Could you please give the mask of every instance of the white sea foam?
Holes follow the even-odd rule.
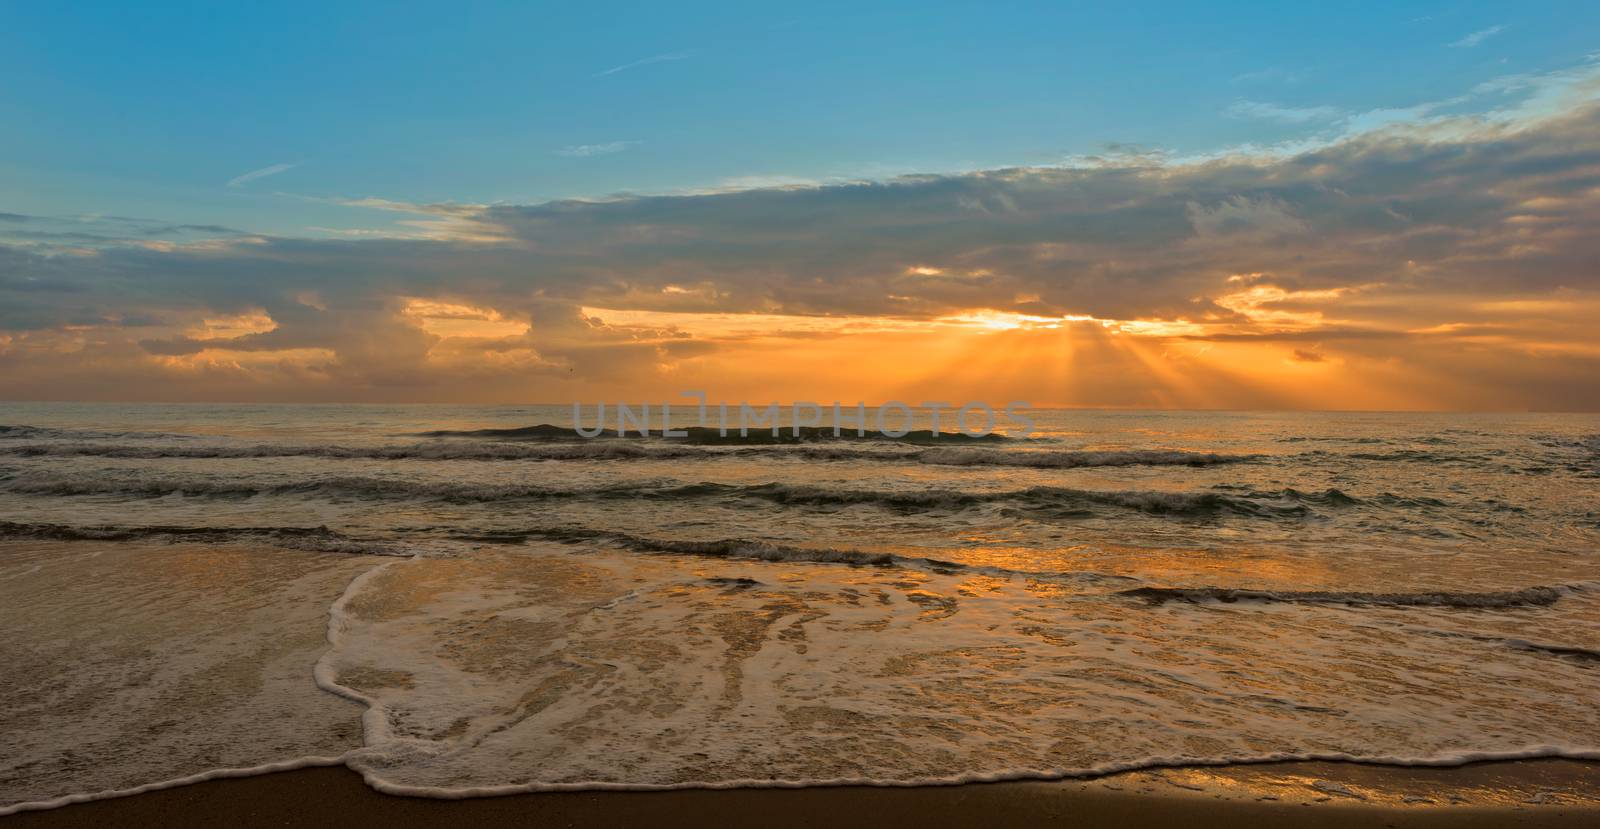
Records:
[[[691,566],[663,560],[511,554],[469,559],[398,561],[357,580],[338,606],[333,648],[319,665],[319,682],[355,692],[372,704],[366,746],[347,759],[375,788],[389,793],[448,797],[574,789],[637,789],[855,784],[913,785],[1086,776],[1156,766],[1316,759],[1447,766],[1484,759],[1600,756],[1600,719],[1586,701],[1600,689],[1588,668],[1545,657],[1513,687],[1469,669],[1506,652],[1504,642],[1450,643],[1412,636],[1382,613],[1451,613],[1436,606],[1378,609],[1353,626],[1320,605],[1251,605],[1163,613],[986,576],[884,571],[805,570],[792,588],[769,580],[760,562]],[[1367,680],[1329,681],[1323,665],[1357,659]],[[1415,677],[1431,677],[1433,696],[1397,696]],[[1514,710],[1513,700],[1539,700],[1538,710]],[[394,596],[430,596],[417,604],[393,604]]]

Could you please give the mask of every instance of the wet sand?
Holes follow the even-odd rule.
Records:
[[[1028,782],[921,788],[846,787],[773,790],[548,793],[452,801],[388,796],[368,788],[355,773],[340,767],[305,769],[247,778],[220,780],[39,812],[22,812],[5,820],[6,827],[235,826],[239,827],[378,826],[398,829],[456,824],[480,826],[831,826],[918,827],[957,825],[1082,825],[1224,827],[1263,825],[1421,827],[1600,826],[1600,763],[1538,760],[1479,764],[1453,769],[1399,768],[1327,763],[1291,763],[1132,772],[1091,781]]]

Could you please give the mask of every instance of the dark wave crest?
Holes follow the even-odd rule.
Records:
[[[1203,517],[1225,515],[1265,517],[1299,517],[1311,514],[1313,506],[1349,506],[1360,502],[1333,488],[1320,493],[1305,493],[1292,489],[1269,492],[1246,491],[1237,495],[1212,491],[1190,492],[1148,491],[1096,491],[1046,486],[999,492],[966,492],[939,489],[898,491],[856,490],[772,483],[758,486],[738,487],[732,495],[759,498],[785,504],[828,506],[868,504],[904,511],[959,509],[987,503],[1057,518],[1090,515],[1096,507],[1111,507],[1151,514],[1181,517]]]
[[[928,557],[850,549],[790,545],[762,539],[736,538],[707,540],[651,538],[620,532],[577,527],[535,527],[510,530],[452,533],[455,539],[484,543],[519,544],[535,539],[569,544],[600,542],[643,554],[670,554],[774,562],[814,563],[915,569],[940,574],[968,573],[1058,581],[1087,582],[1138,582],[1131,577],[1080,571],[1028,571],[989,566],[965,564]]]
[[[1348,592],[1344,591],[1272,591],[1214,587],[1192,588],[1143,587],[1122,591],[1119,595],[1141,599],[1157,604],[1178,601],[1193,603],[1232,603],[1245,602],[1313,604],[1368,605],[1400,607],[1441,607],[1471,609],[1504,609],[1552,605],[1566,594],[1580,588],[1570,585],[1552,587],[1538,586],[1516,590],[1492,592],[1460,592],[1438,591],[1399,593]]]
[[[170,543],[228,543],[252,541],[268,543],[274,546],[313,551],[381,555],[408,555],[395,544],[353,537],[322,527],[204,527],[159,525],[145,526],[73,526],[45,523],[25,523],[0,521],[0,539],[21,539],[63,541],[158,541]]]
[[[15,470],[0,480],[0,490],[21,494],[61,496],[104,495],[144,498],[176,496],[239,499],[261,496],[350,497],[383,500],[432,500],[452,502],[492,502],[530,500],[610,499],[762,501],[779,505],[836,508],[867,506],[903,512],[953,511],[991,505],[1044,519],[1084,517],[1106,508],[1183,518],[1231,516],[1290,518],[1311,516],[1314,507],[1338,508],[1362,503],[1336,489],[1308,493],[1292,489],[1272,491],[1097,491],[1047,486],[1001,491],[964,491],[945,489],[875,490],[778,483],[744,485],[704,482],[687,484],[669,480],[643,480],[588,487],[571,488],[526,484],[482,484],[349,476],[337,476],[274,484],[255,484],[214,479],[161,477],[120,479],[84,474],[66,475]]]
[[[175,440],[192,439],[190,435],[154,432],[69,429],[18,424],[0,424],[0,440],[101,440],[124,439]]]

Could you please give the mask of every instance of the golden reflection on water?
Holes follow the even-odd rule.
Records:
[[[1246,543],[1219,548],[1140,546],[1098,543],[1067,545],[1044,551],[1032,546],[997,546],[984,548],[980,554],[968,554],[963,561],[1022,572],[1037,569],[1041,557],[1049,557],[1063,572],[1088,572],[1131,577],[1158,584],[1226,584],[1234,587],[1303,589],[1333,583],[1339,574],[1326,561],[1286,556],[1281,552]],[[961,541],[975,545],[993,543],[984,533],[965,533]]]

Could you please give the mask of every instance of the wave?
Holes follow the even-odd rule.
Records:
[[[1575,646],[1535,642],[1528,640],[1516,638],[1506,638],[1502,641],[1509,648],[1555,657],[1575,660],[1588,663],[1600,663],[1600,650]]]
[[[0,480],[0,491],[32,495],[67,496],[109,495],[136,498],[188,497],[226,499],[245,499],[263,496],[328,496],[404,500],[431,500],[453,502],[492,502],[525,500],[634,498],[667,499],[729,495],[752,488],[709,483],[690,484],[662,481],[638,481],[584,488],[568,488],[515,484],[480,484],[449,482],[423,482],[397,478],[341,476],[273,484],[236,483],[208,478],[184,479],[159,478],[115,480],[89,474],[66,476],[48,474],[14,474]]]
[[[1120,491],[1094,491],[1040,485],[1020,490],[976,493],[940,489],[899,491],[834,489],[814,486],[773,483],[739,488],[737,495],[760,498],[784,504],[833,505],[870,504],[899,510],[956,509],[982,504],[999,504],[1009,508],[1058,513],[1062,515],[1089,514],[1093,507],[1114,507],[1152,514],[1201,517],[1227,514],[1264,517],[1292,517],[1309,515],[1313,505],[1349,506],[1360,502],[1333,488],[1320,493],[1305,493],[1290,489],[1268,492],[1248,491],[1237,495],[1218,492]]]
[[[465,530],[441,526],[412,532],[442,531],[450,541],[498,544],[522,544],[536,539],[566,544],[605,543],[628,551],[649,554],[672,554],[770,562],[835,564],[913,569],[943,575],[965,573],[1053,580],[1136,582],[1132,577],[1087,572],[1033,571],[953,562],[936,558],[849,549],[789,545],[761,539],[734,538],[710,540],[652,538],[629,533],[572,526],[488,530]],[[88,526],[0,521],[0,540],[90,541],[219,544],[256,541],[306,551],[401,556],[413,555],[409,545],[377,539],[355,537],[324,527],[224,527],[157,525],[135,526],[102,525]]]
[[[1581,646],[1557,643],[1538,642],[1518,637],[1506,637],[1469,632],[1436,629],[1407,625],[1405,629],[1425,635],[1490,643],[1509,648],[1513,650],[1587,663],[1600,663],[1600,650]],[[1585,582],[1576,584],[1565,585],[1556,589],[1566,592],[1583,592],[1600,586],[1600,582]]]
[[[1114,467],[1123,466],[1208,466],[1249,461],[1257,457],[1252,455],[1228,455],[1213,453],[1199,453],[1176,450],[1135,450],[1009,451],[975,448],[942,448],[924,450],[916,454],[919,462],[931,464],[967,466],[976,465],[991,465],[1042,468]]]
[[[403,480],[350,476],[335,476],[322,479],[276,484],[233,483],[209,479],[176,480],[170,479],[116,480],[85,476],[23,476],[11,476],[0,485],[0,490],[21,494],[63,496],[109,495],[137,498],[159,498],[173,496],[227,499],[244,499],[262,496],[300,496],[313,495],[400,499],[423,499],[467,502],[596,496],[626,496],[630,487],[607,487],[591,489],[556,489],[536,486],[427,483]],[[651,492],[645,484],[632,487],[639,493]]]
[[[1476,456],[1444,453],[1433,451],[1413,449],[1404,449],[1388,452],[1356,452],[1341,456],[1333,456],[1346,460],[1389,462],[1451,463],[1472,464],[1483,463],[1486,459]],[[1328,454],[1319,451],[1311,454],[1320,455]]]
[[[1568,450],[1575,450],[1586,453],[1600,455],[1600,433],[1574,436],[1533,436],[1534,442],[1548,448]]]
[[[1546,437],[1536,439],[1538,443],[1548,448],[1557,450],[1556,457],[1560,458],[1562,467],[1585,478],[1600,477],[1600,434],[1590,434],[1578,436]],[[1527,470],[1536,474],[1542,470],[1535,467]]]
[[[151,526],[73,526],[45,523],[27,523],[0,521],[0,539],[18,539],[64,541],[161,541],[169,543],[230,543],[250,541],[266,542],[279,547],[310,551],[378,555],[410,555],[407,551],[392,543],[352,537],[324,527],[235,527]]]
[[[1081,571],[1029,571],[985,565],[966,564],[928,557],[837,548],[796,546],[759,539],[734,538],[711,540],[650,538],[622,532],[576,527],[531,527],[517,529],[451,533],[456,540],[503,544],[520,544],[532,540],[552,541],[565,544],[593,542],[608,543],[629,551],[650,554],[671,554],[784,563],[814,563],[916,569],[942,575],[962,573],[1061,581],[1091,581],[1138,582],[1132,577]]]
[[[1313,442],[1336,442],[1360,445],[1369,445],[1388,444],[1394,442],[1388,439],[1372,437],[1361,437],[1357,438],[1338,436],[1325,436],[1288,436],[1276,438],[1278,442],[1290,443]]]
[[[457,442],[388,446],[289,445],[268,444],[246,445],[196,445],[178,446],[81,443],[28,444],[17,446],[0,446],[0,455],[23,457],[101,457],[125,459],[235,459],[305,457],[366,460],[576,460],[714,457],[721,453],[692,447],[650,446],[631,442],[601,442],[547,445]]]
[[[1324,450],[1314,450],[1302,453],[1298,457],[1306,460],[1339,462],[1360,461],[1391,463],[1454,464],[1472,466],[1495,465],[1495,460],[1485,456],[1465,453],[1408,448],[1382,451],[1331,452]]]
[[[567,488],[517,484],[480,484],[348,476],[272,484],[235,483],[212,479],[109,479],[102,476],[23,472],[0,478],[0,490],[20,494],[60,496],[112,495],[137,498],[157,498],[173,496],[243,499],[261,496],[335,496],[381,499],[415,499],[454,502],[491,502],[524,500],[611,499],[685,500],[690,499],[759,500],[782,505],[821,507],[873,506],[903,512],[959,510],[992,504],[1047,519],[1092,516],[1096,507],[1109,507],[1174,517],[1208,517],[1228,515],[1270,518],[1306,517],[1312,514],[1312,507],[1345,507],[1362,503],[1336,489],[1307,493],[1292,489],[1241,492],[1097,491],[1045,486],[1014,490],[973,492],[944,489],[894,490],[856,489],[777,483],[743,485],[706,482],[688,484],[667,480],[644,480],[582,488]]]
[[[852,549],[812,548],[787,545],[756,539],[691,540],[649,538],[621,532],[572,527],[560,527],[457,533],[453,536],[461,540],[516,544],[536,539],[571,544],[593,541],[605,542],[636,552],[678,554],[778,562],[834,563],[867,566],[908,566],[948,573],[966,569],[964,565],[930,558],[903,556],[882,552],[866,552]]]
[[[233,459],[311,457],[334,459],[385,460],[566,461],[706,459],[755,457],[825,461],[877,461],[959,466],[1001,466],[1049,469],[1062,468],[1140,466],[1210,466],[1251,460],[1254,456],[1228,455],[1170,450],[1007,450],[973,447],[928,448],[908,451],[876,450],[836,446],[789,446],[716,448],[681,445],[665,445],[623,440],[598,440],[572,443],[540,444],[460,441],[383,446],[294,445],[267,444],[245,445],[167,445],[67,442],[0,446],[0,455],[19,457],[100,457],[124,459]]]
[[[121,439],[189,439],[193,436],[171,433],[132,431],[113,431],[70,429],[14,424],[0,424],[0,440],[98,440]]]
[[[833,426],[781,426],[775,434],[770,427],[748,429],[741,435],[736,429],[724,430],[712,427],[691,426],[680,429],[685,435],[667,437],[662,430],[649,430],[647,438],[691,444],[745,445],[790,444],[841,441],[871,441],[913,444],[943,442],[956,443],[1002,443],[1020,439],[994,433],[976,436],[958,432],[934,432],[930,430],[912,430],[900,435],[874,430],[858,431],[852,428],[839,428],[837,435]],[[579,441],[592,439],[581,436],[571,427],[540,424],[535,426],[468,430],[436,430],[421,432],[416,436],[432,438],[466,438],[527,441]],[[615,430],[601,430],[597,438],[646,438],[633,430],[624,435]]]
[[[339,476],[272,484],[256,484],[209,478],[180,479],[168,478],[127,479],[117,480],[89,474],[67,475],[22,473],[0,477],[0,491],[30,495],[65,496],[109,495],[136,498],[190,497],[240,500],[264,496],[324,496],[398,500],[428,500],[452,502],[487,502],[559,499],[652,498],[696,497],[740,488],[715,484],[683,485],[675,482],[639,481],[585,488],[567,488],[512,484],[480,484],[449,482],[423,482],[397,478]]]
[[[1398,607],[1439,607],[1469,609],[1504,609],[1549,606],[1565,595],[1588,589],[1588,583],[1556,586],[1536,586],[1517,590],[1490,592],[1467,592],[1433,591],[1402,593],[1384,593],[1341,591],[1275,591],[1213,587],[1191,588],[1143,587],[1122,591],[1118,595],[1145,600],[1157,605],[1172,601],[1195,603],[1234,603],[1241,602],[1317,604],[1370,605]]]

